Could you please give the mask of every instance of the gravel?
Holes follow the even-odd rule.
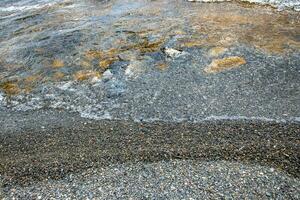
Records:
[[[300,180],[289,176],[272,168],[252,165],[246,165],[235,162],[217,161],[219,162],[202,162],[186,160],[173,160],[153,163],[128,163],[120,165],[112,165],[107,167],[96,169],[90,169],[79,174],[71,174],[63,179],[58,181],[46,181],[34,184],[27,187],[14,187],[9,190],[4,192],[5,199],[111,199],[300,199]]]
[[[242,198],[255,199],[273,198],[278,199],[299,199],[299,193],[299,139],[299,123],[283,123],[252,121],[213,121],[197,124],[185,122],[181,123],[138,123],[130,121],[97,121],[80,118],[80,116],[62,111],[45,111],[21,113],[7,112],[3,109],[0,113],[0,122],[5,125],[0,133],[0,166],[2,198],[7,199],[52,199],[88,199],[118,199],[178,199],[197,198],[204,199],[229,198],[238,199]]]

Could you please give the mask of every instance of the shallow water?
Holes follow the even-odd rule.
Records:
[[[124,0],[99,1],[91,0],[79,1],[75,0],[55,1],[26,1],[1,1],[0,18],[0,106],[23,111],[28,110],[46,108],[66,109],[78,112],[84,117],[101,119],[172,120],[202,120],[210,116],[220,116],[268,119],[296,119],[300,114],[299,104],[300,100],[299,81],[300,17],[298,12],[288,10],[280,12],[272,8],[249,4],[221,3],[214,4],[194,3],[178,0],[138,1]]]
[[[266,5],[274,7],[278,9],[279,10],[289,9],[293,9],[296,11],[300,11],[300,2],[297,0],[240,0],[237,2],[255,3],[261,5]],[[235,0],[189,0],[187,1],[194,2],[230,2]]]

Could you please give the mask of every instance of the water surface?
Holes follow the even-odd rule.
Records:
[[[42,0],[38,1],[1,1],[0,16],[0,106],[21,111],[46,108],[65,109],[78,112],[85,117],[100,119],[173,120],[183,120],[194,121],[212,118],[297,119],[300,115],[300,83],[299,68],[300,48],[300,17],[298,12],[287,10],[280,12],[276,9],[252,4],[220,3],[211,4],[190,2],[178,0],[159,0],[155,1],[139,0],[121,0],[101,1],[89,0],[79,1],[75,0],[53,1]]]

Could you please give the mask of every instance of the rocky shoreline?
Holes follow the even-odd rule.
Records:
[[[299,177],[299,123],[282,123],[251,121],[214,121],[203,123],[165,123],[161,122],[149,123],[140,123],[129,121],[122,121],[106,120],[98,121],[83,119],[78,116],[64,112],[40,111],[25,113],[26,119],[22,118],[18,114],[1,115],[1,124],[7,124],[2,130],[0,135],[1,147],[1,163],[0,167],[3,180],[3,187],[8,187],[15,184],[25,185],[34,181],[41,181],[47,179],[59,179],[70,173],[75,173],[90,168],[105,166],[116,163],[133,162],[141,161],[146,162],[175,159],[210,160],[224,160],[258,164],[270,166],[287,172],[295,177]],[[3,123],[10,120],[12,123]]]
[[[0,1],[0,199],[54,199],[71,198],[80,199],[107,198],[112,199],[130,197],[137,199],[146,198],[184,198],[200,196],[204,198],[293,198],[298,199],[300,178],[299,166],[300,116],[299,30],[300,24],[297,1],[262,1],[268,4],[278,5],[278,9],[289,8],[281,12],[271,7],[232,2],[211,4],[190,2],[182,0],[124,0],[104,1],[76,0],[54,1],[45,0],[33,1],[6,1]],[[142,192],[135,191],[138,186]]]

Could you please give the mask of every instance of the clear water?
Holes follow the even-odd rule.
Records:
[[[65,109],[79,113],[84,117],[99,119],[170,120],[182,120],[195,121],[208,119],[212,116],[232,118],[239,116],[244,119],[267,119],[282,120],[297,119],[300,115],[299,71],[300,25],[299,13],[291,10],[280,12],[276,9],[249,4],[223,3],[210,4],[189,2],[179,0],[137,1],[123,0],[99,1],[93,0],[35,1],[0,1],[0,107],[23,111],[46,108]],[[215,60],[234,57],[244,58],[246,64],[214,74],[205,74],[205,68]],[[164,52],[165,47],[185,52],[185,56],[173,57]]]

